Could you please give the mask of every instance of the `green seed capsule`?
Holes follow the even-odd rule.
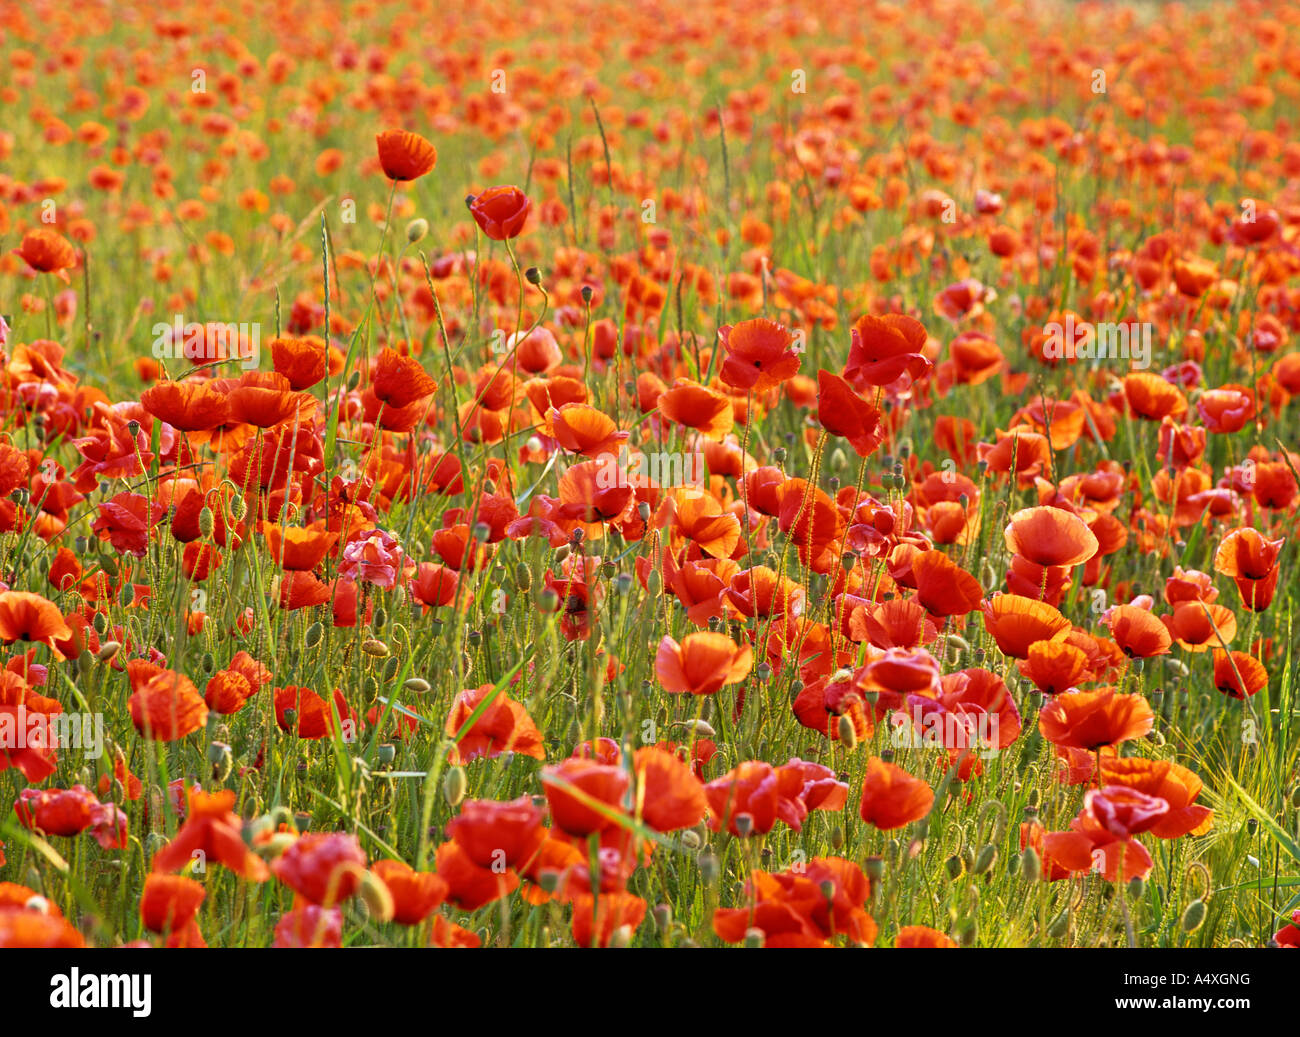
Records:
[[[458,806],[463,800],[466,794],[468,786],[466,772],[462,767],[457,766],[449,769],[443,781],[443,791],[444,797],[450,806]]]
[[[1032,847],[1027,847],[1021,855],[1021,871],[1026,881],[1030,883],[1036,883],[1041,877],[1042,863],[1038,852]]]
[[[998,854],[997,848],[992,844],[988,844],[981,848],[975,859],[973,874],[982,875],[990,871],[996,862]]]
[[[311,649],[319,645],[323,637],[323,625],[318,621],[309,626],[306,632],[304,642],[307,648]]]
[[[215,522],[213,513],[211,509],[205,505],[199,512],[198,521],[198,525],[201,536],[206,539],[211,539],[214,530]]]
[[[1204,900],[1198,898],[1188,905],[1181,918],[1181,926],[1184,931],[1190,933],[1196,932],[1205,921],[1207,910]]]

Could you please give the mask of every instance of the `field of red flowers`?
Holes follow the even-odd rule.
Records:
[[[660,0],[653,3],[252,0],[23,0],[0,15],[0,947],[694,947],[1300,947],[1300,706],[1297,702],[1297,515],[1300,510],[1300,8],[1286,2],[1172,4]]]

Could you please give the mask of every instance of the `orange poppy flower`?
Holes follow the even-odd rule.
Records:
[[[538,759],[545,759],[541,734],[523,705],[511,699],[503,691],[498,693],[459,740],[451,755],[451,763],[462,764],[481,757],[494,758],[505,752],[512,752]],[[458,736],[480,705],[494,690],[493,684],[485,684],[473,689],[467,689],[457,695],[445,721],[444,730],[447,735]]]
[[[1202,780],[1190,770],[1174,762],[1133,757],[1103,757],[1101,763],[1101,783],[1105,786],[1125,786],[1167,802],[1170,808],[1149,830],[1153,836],[1167,839],[1206,834],[1213,826],[1213,810],[1195,802],[1203,788]]]
[[[157,872],[175,872],[196,861],[206,864],[219,863],[244,878],[257,882],[265,881],[271,875],[267,866],[244,842],[241,832],[241,819],[232,812],[237,794],[231,789],[206,794],[196,787],[187,791],[187,809],[185,821],[171,842],[154,854],[150,870]]]
[[[206,893],[201,883],[189,878],[153,872],[146,876],[139,907],[142,924],[150,931],[163,934],[175,933],[184,930],[193,922]]]
[[[571,931],[577,945],[584,948],[608,946],[615,932],[621,928],[634,929],[642,923],[648,906],[644,899],[623,891],[601,892],[598,898],[588,893],[580,894],[574,898]]]
[[[955,948],[959,945],[948,936],[930,927],[919,925],[901,927],[895,939],[895,948]]]
[[[1215,553],[1214,564],[1215,571],[1234,580],[1241,596],[1243,606],[1252,611],[1264,611],[1271,603],[1275,593],[1279,574],[1278,559],[1285,539],[1269,540],[1253,527],[1244,527],[1232,531],[1223,539]]]
[[[708,808],[708,802],[703,787],[689,764],[676,754],[651,746],[635,750],[632,765],[636,780],[635,803],[642,820],[656,831],[665,832],[696,826],[704,818]]]
[[[725,633],[697,632],[688,635],[679,643],[667,634],[660,643],[655,660],[655,672],[662,686],[668,693],[712,694],[726,685],[740,683],[749,675],[753,661],[753,651],[750,645],[737,646]]]
[[[20,246],[12,252],[19,256],[34,270],[40,273],[55,273],[63,282],[68,283],[70,279],[66,271],[76,266],[77,254],[71,243],[55,230],[43,227],[29,230],[25,233]]]
[[[534,804],[531,796],[523,796],[511,801],[469,800],[461,805],[460,811],[445,827],[446,834],[457,843],[477,866],[485,868],[526,868],[538,852],[547,832],[543,825],[545,812]]]
[[[327,908],[332,907],[348,899],[360,888],[367,864],[366,855],[355,835],[341,832],[311,832],[298,837],[270,866],[275,877],[303,900]]]
[[[1040,566],[1072,566],[1085,562],[1096,554],[1099,545],[1096,537],[1086,523],[1074,513],[1055,507],[1038,506],[1020,510],[1013,515],[1004,532],[1007,550]]]
[[[906,375],[912,380],[920,378],[931,369],[931,362],[923,355],[928,336],[923,325],[914,318],[900,314],[888,314],[882,317],[865,314],[852,326],[849,357],[843,372],[844,378],[860,391],[866,391],[867,387],[884,387]]]
[[[1057,746],[1093,751],[1146,735],[1152,728],[1155,717],[1147,700],[1138,694],[1119,695],[1113,687],[1094,690],[1065,692],[1045,704],[1039,713],[1039,728],[1044,737]]]
[[[436,391],[437,385],[415,358],[402,355],[392,348],[384,347],[375,362],[371,388],[376,398],[388,409],[401,410],[425,399]]]
[[[925,817],[934,803],[934,790],[924,781],[915,777],[896,765],[874,756],[867,761],[859,810],[862,820],[884,831],[894,830]]]
[[[1086,653],[1068,641],[1038,641],[1030,645],[1028,657],[1018,663],[1019,672],[1033,683],[1037,689],[1045,694],[1054,695],[1071,689],[1093,678]]]
[[[1216,688],[1233,698],[1244,699],[1256,694],[1268,685],[1268,671],[1259,660],[1248,653],[1237,651],[1226,652],[1220,649],[1213,649],[1213,675]]]
[[[826,370],[819,370],[818,375],[817,420],[829,434],[847,439],[858,455],[863,458],[870,456],[884,440],[886,430],[880,411],[856,392],[847,380]]]
[[[983,598],[983,590],[976,578],[956,564],[943,551],[929,550],[914,555],[910,562],[910,576],[916,587],[916,599],[931,616],[965,615],[979,606]]]
[[[1172,642],[1171,635],[1163,622],[1149,610],[1129,604],[1112,607],[1105,615],[1104,619],[1115,641],[1128,657],[1145,658],[1169,653]]]
[[[726,354],[720,373],[721,381],[738,390],[760,393],[776,387],[794,376],[800,368],[800,357],[791,347],[795,338],[784,326],[763,318],[758,318],[719,328],[718,338]]]
[[[559,764],[543,768],[541,778],[554,826],[569,835],[583,837],[603,830],[616,823],[610,815],[622,813],[630,779],[628,772],[620,765],[604,764],[592,759],[573,757]]]
[[[437,152],[433,144],[417,133],[393,129],[376,134],[376,143],[380,164],[385,174],[390,180],[402,182],[415,180],[433,170],[437,160]]]
[[[445,880],[432,872],[417,872],[404,862],[390,859],[376,861],[370,868],[371,872],[382,881],[388,889],[394,905],[393,921],[401,925],[412,926],[422,923],[437,909],[446,898],[449,887]]]
[[[146,738],[169,742],[178,740],[204,726],[208,713],[208,707],[193,684],[187,677],[170,670],[163,670],[148,679],[128,700],[128,706],[134,726]]]
[[[730,399],[722,393],[687,379],[678,378],[671,387],[658,397],[658,411],[667,420],[698,431],[703,435],[720,443],[732,429],[734,422],[734,412]]]
[[[1039,641],[1061,641],[1070,633],[1071,624],[1057,609],[1046,603],[1018,595],[998,593],[983,605],[984,626],[1003,653],[1018,659],[1027,659],[1031,645]]]
[[[205,382],[193,379],[182,381],[163,381],[144,391],[140,398],[141,405],[152,415],[181,431],[196,431],[212,429],[232,421],[229,393]]]
[[[19,640],[44,644],[60,655],[54,642],[70,640],[73,633],[56,604],[33,592],[7,590],[0,593],[0,641],[7,645]]]
[[[547,411],[547,420],[550,426],[550,433],[565,450],[591,457],[598,457],[603,454],[617,455],[620,447],[629,437],[629,432],[618,430],[614,421],[601,411],[584,403],[567,403],[558,408],[552,408]]]

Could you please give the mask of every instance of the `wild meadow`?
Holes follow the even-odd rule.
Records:
[[[1300,579],[1300,8],[1286,2],[1123,3],[656,0],[652,3],[251,0],[25,0],[0,14],[0,947],[1300,947]]]

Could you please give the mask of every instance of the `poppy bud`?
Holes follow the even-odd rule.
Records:
[[[611,935],[607,946],[612,949],[629,947],[632,941],[633,927],[626,924],[615,929]]]
[[[450,768],[443,782],[443,789],[444,797],[450,806],[455,807],[461,803],[467,793],[467,778],[464,768],[458,766]]]
[[[538,884],[545,893],[554,893],[559,887],[560,881],[562,877],[560,873],[552,870],[543,870],[538,877]]]
[[[1300,809],[1300,785],[1299,785],[1291,791],[1291,803],[1294,808]]]
[[[357,891],[357,895],[373,919],[379,922],[387,922],[393,918],[395,906],[392,894],[385,882],[370,871],[365,871]]]
[[[955,935],[956,942],[962,946],[972,946],[978,938],[978,922],[973,916],[960,922]]]
[[[556,562],[561,563],[567,559],[571,553],[571,548],[570,544],[566,543],[555,549],[555,558]]]
[[[214,516],[212,510],[205,505],[199,512],[198,521],[199,530],[202,537],[206,539],[211,538],[214,528]]]
[[[1129,881],[1127,889],[1128,896],[1133,899],[1139,899],[1143,896],[1145,889],[1145,880],[1140,876],[1136,876]]]
[[[525,279],[531,284],[535,286],[541,284],[542,278],[540,270],[536,267],[529,267],[525,272]]]
[[[386,643],[381,640],[374,638],[366,638],[361,645],[361,651],[369,656],[379,658],[386,657],[389,653],[389,649]]]
[[[955,854],[947,858],[945,863],[945,867],[949,877],[954,880],[960,878],[964,870],[964,862],[960,855]]]
[[[119,601],[125,607],[130,605],[134,599],[134,585],[126,582],[123,586],[119,595]]]
[[[429,682],[419,677],[410,677],[404,682],[403,687],[407,690],[417,694],[427,694],[431,688]]]
[[[350,392],[355,390],[359,384],[360,380],[360,371],[358,370],[352,372],[347,381],[347,390]]]
[[[649,574],[646,581],[647,587],[647,592],[650,598],[655,599],[659,598],[662,593],[663,587],[663,579],[661,574],[658,569],[654,569]]]
[[[701,853],[698,859],[701,873],[701,877],[706,884],[711,885],[717,881],[720,871],[720,863],[718,857],[711,852]]]
[[[230,512],[235,521],[239,521],[243,520],[247,513],[247,504],[241,494],[235,494],[230,501]]]
[[[750,928],[746,930],[744,937],[744,947],[754,949],[763,948],[765,937],[764,931],[758,928]]]
[[[485,522],[477,522],[473,528],[473,533],[474,539],[480,543],[486,543],[491,535],[491,528]]]
[[[1205,921],[1207,911],[1205,901],[1199,898],[1188,905],[1181,918],[1181,928],[1188,933],[1195,933]]]
[[[515,585],[522,591],[526,592],[531,588],[532,578],[530,569],[525,563],[521,562],[516,564],[514,571],[514,575]]]
[[[309,626],[305,635],[304,642],[307,648],[314,648],[321,642],[323,635],[323,625],[318,621]]]
[[[105,634],[108,628],[108,621],[106,616],[100,612],[96,612],[92,621],[92,625],[97,634],[101,635]]]
[[[696,832],[688,830],[681,833],[681,843],[687,850],[694,851],[699,849],[702,844],[700,837]]]
[[[837,731],[841,743],[850,751],[856,748],[858,739],[856,728],[852,719],[848,714],[843,714],[838,718]]]
[[[284,854],[298,840],[296,835],[286,832],[280,832],[273,835],[265,842],[254,847],[254,851],[265,860],[274,860]]]
[[[217,782],[224,782],[229,776],[233,767],[233,759],[230,745],[220,742],[213,742],[208,746],[207,757],[209,762],[212,766],[212,772],[213,780]]]
[[[1048,926],[1047,932],[1049,936],[1054,939],[1058,939],[1064,936],[1068,932],[1071,920],[1071,912],[1069,908],[1066,908],[1055,917]]]
[[[373,628],[381,629],[387,625],[388,621],[388,616],[386,610],[381,606],[377,606],[374,611],[373,616]]]
[[[109,662],[117,655],[123,645],[116,641],[103,642],[96,656],[100,662]]]
[[[653,915],[657,929],[662,933],[667,932],[671,926],[672,922],[672,908],[670,904],[665,903],[661,903],[654,908]]]
[[[842,827],[837,825],[831,830],[830,840],[832,847],[837,851],[842,849],[845,843],[845,835]]]
[[[990,871],[996,862],[998,854],[997,848],[992,844],[988,844],[981,848],[975,859],[973,874],[982,875]]]
[[[409,222],[406,229],[406,236],[409,243],[413,244],[417,243],[427,235],[429,229],[429,225],[427,220],[423,218],[416,218]]]
[[[754,670],[756,676],[759,681],[765,681],[769,680],[772,674],[772,667],[766,662],[761,662]]]
[[[1027,883],[1036,883],[1041,877],[1041,859],[1037,851],[1032,847],[1027,847],[1021,855],[1021,871]]]

